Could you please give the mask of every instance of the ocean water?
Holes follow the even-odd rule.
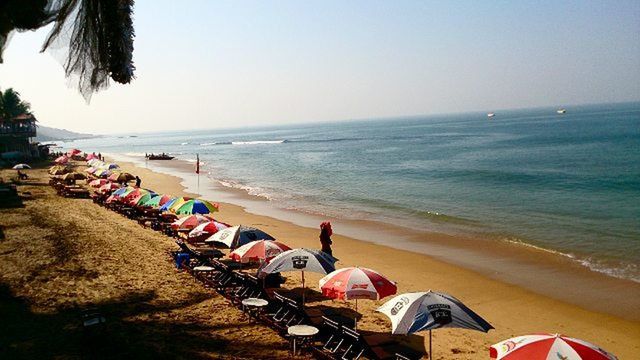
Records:
[[[558,115],[553,108],[500,111],[491,119],[483,113],[476,113],[268,127],[162,133],[128,134],[66,143],[87,151],[141,155],[148,152],[165,152],[190,161],[198,154],[209,177],[225,186],[243,189],[249,194],[266,198],[281,207],[342,218],[380,221],[415,229],[477,235],[499,241],[513,241],[563,254],[594,270],[640,282],[640,102],[570,107],[565,115]]]

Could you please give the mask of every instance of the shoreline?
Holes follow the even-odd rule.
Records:
[[[541,295],[569,303],[593,311],[603,311],[608,314],[640,322],[640,284],[631,280],[621,279],[594,271],[562,255],[546,250],[520,244],[430,232],[412,231],[408,229],[377,222],[358,220],[346,220],[309,214],[298,211],[278,208],[265,199],[254,197],[239,189],[224,187],[205,176],[198,185],[193,163],[178,159],[166,163],[146,163],[141,159],[120,154],[107,154],[120,164],[147,170],[178,178],[182,191],[193,195],[198,194],[203,198],[221,203],[221,209],[233,206],[248,214],[262,216],[276,220],[289,222],[293,225],[315,230],[320,222],[329,219],[334,225],[335,233],[358,241],[417,254],[477,273],[484,277],[507,284],[517,286]],[[600,304],[610,304],[604,311]],[[394,238],[394,243],[390,245],[389,238]]]

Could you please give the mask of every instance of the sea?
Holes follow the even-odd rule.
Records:
[[[234,128],[231,124],[221,129],[120,134],[62,143],[62,147],[75,147],[88,151],[139,157],[147,153],[165,153],[190,162],[200,157],[202,174],[219,185],[244,191],[248,195],[266,200],[278,207],[327,217],[381,222],[409,229],[467,235],[514,243],[555,253],[591,269],[611,276],[640,282],[640,103],[617,103],[566,107],[566,114],[558,114],[555,107],[496,111],[492,118],[481,112],[287,125]],[[194,128],[212,124],[213,120],[194,124]]]

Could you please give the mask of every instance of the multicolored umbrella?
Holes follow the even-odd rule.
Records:
[[[121,187],[112,194],[113,195],[117,197],[122,197],[134,190],[135,190],[135,188],[130,186],[123,186],[125,187]]]
[[[89,182],[89,186],[96,188],[98,188],[108,183],[109,183],[109,181],[105,179],[96,179]]]
[[[138,195],[131,200],[131,204],[133,205],[142,206],[146,206],[145,202],[155,197],[157,197],[160,195],[150,192],[147,193]]]
[[[216,243],[221,244],[231,249],[235,249],[250,242],[260,240],[275,240],[272,236],[259,229],[242,225],[237,225],[239,226],[230,227],[217,232],[204,241],[207,243]]]
[[[291,250],[291,248],[284,244],[276,241],[259,240],[244,245],[236,249],[229,254],[229,257],[234,261],[243,263],[267,261],[286,251]]]
[[[12,169],[16,170],[27,169],[31,169],[31,167],[29,165],[25,164],[18,164],[12,167]]]
[[[103,193],[103,194],[112,192],[121,188],[119,184],[110,182],[98,188],[98,192]]]
[[[133,205],[133,200],[139,196],[147,194],[151,192],[150,190],[139,188],[134,188],[133,190],[127,193],[126,192],[124,196],[121,196],[124,202],[128,203],[132,205]]]
[[[219,231],[230,227],[229,225],[216,221],[212,221],[210,222],[201,224],[197,226],[189,233],[189,237],[192,238],[198,237],[204,235],[212,235]]]
[[[169,195],[159,195],[161,196],[156,196],[151,198],[142,205],[147,206],[157,208],[163,205],[174,198]]]
[[[184,214],[207,214],[219,211],[218,210],[218,204],[214,204],[204,200],[193,199],[187,201],[175,209],[175,213],[179,215]]]
[[[66,174],[61,177],[63,180],[82,180],[87,178],[85,174],[75,172],[71,172]]]
[[[159,209],[161,211],[170,211],[171,206],[177,201],[178,201],[179,198],[173,198],[168,201],[160,206]]]
[[[617,360],[616,356],[591,343],[577,339],[558,334],[531,334],[508,339],[493,345],[490,348],[490,356],[492,359],[519,360],[544,360],[551,359],[574,360]]]
[[[213,218],[203,215],[198,214],[194,215],[190,215],[177,220],[171,224],[172,228],[177,229],[192,229],[199,225],[204,223],[213,221]]]
[[[407,293],[396,296],[381,306],[376,310],[390,317],[392,324],[392,334],[410,334],[420,331],[429,330],[429,354],[433,358],[431,343],[431,330],[441,328],[461,328],[487,332],[493,328],[491,325],[453,296],[429,290],[425,292]]]
[[[99,177],[110,178],[112,174],[111,171],[104,169],[97,169],[94,173],[94,175]]]
[[[104,162],[96,158],[94,158],[87,161],[88,166],[89,165],[98,168],[96,167],[100,167],[104,165]]]
[[[122,183],[130,181],[135,179],[135,176],[129,173],[125,172],[120,172],[122,173],[114,173],[109,176],[108,179],[113,181]]]
[[[192,199],[189,197],[179,197],[168,207],[168,211],[174,212],[185,203]]]

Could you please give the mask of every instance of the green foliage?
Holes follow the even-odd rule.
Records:
[[[17,116],[30,113],[31,107],[29,103],[25,101],[20,98],[20,94],[12,88],[7,88],[4,92],[0,90],[0,117],[7,119],[11,119]]]

